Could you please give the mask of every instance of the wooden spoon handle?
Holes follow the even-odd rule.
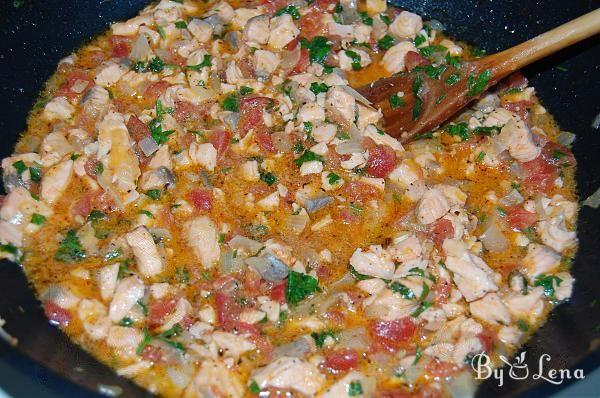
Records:
[[[600,8],[599,8],[567,23],[516,46],[496,54],[485,57],[479,61],[482,65],[484,69],[489,68],[496,82],[507,75],[555,52],[596,34],[600,33]]]

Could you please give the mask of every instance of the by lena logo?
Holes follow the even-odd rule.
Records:
[[[523,352],[515,358],[512,363],[505,357],[500,354],[499,359],[507,366],[498,368],[494,368],[488,355],[481,353],[474,356],[471,361],[471,365],[476,375],[476,379],[483,380],[493,378],[497,380],[499,386],[503,386],[506,375],[510,378],[516,380],[523,380],[530,377],[534,380],[542,380],[557,385],[562,384],[565,380],[576,379],[584,379],[583,369],[560,369],[548,368],[547,363],[552,358],[547,353],[540,356],[537,369],[534,369],[530,372],[529,366],[525,363],[526,352]]]

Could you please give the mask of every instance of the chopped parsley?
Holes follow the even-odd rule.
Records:
[[[472,74],[469,75],[467,82],[468,93],[467,93],[469,97],[473,97],[478,95],[482,93],[488,85],[491,76],[491,72],[488,68],[482,72],[476,77]]]
[[[394,94],[389,97],[389,103],[391,108],[394,109],[404,106],[406,106],[406,103],[404,99],[396,94]]]
[[[304,122],[303,125],[304,129],[303,127],[304,132],[309,138],[312,133],[313,129],[313,123],[311,122]]]
[[[413,69],[424,71],[427,75],[433,79],[439,80],[442,74],[446,71],[447,67],[447,66],[443,64],[436,67],[430,64],[423,66],[418,66]]]
[[[146,194],[149,197],[154,200],[160,200],[162,196],[162,191],[159,189],[153,189],[146,191],[145,195]]]
[[[351,210],[354,214],[358,215],[363,212],[363,208],[353,203],[350,203],[349,206]]]
[[[565,153],[558,150],[553,150],[551,157],[554,159],[558,159],[557,160],[562,158],[567,155]]]
[[[273,173],[269,172],[261,172],[260,175],[260,180],[264,182],[268,185],[270,186],[276,183],[277,182],[277,178]]]
[[[43,225],[46,221],[46,217],[43,215],[37,213],[33,213],[31,219],[31,223],[38,225]]]
[[[391,36],[387,35],[384,35],[377,43],[378,47],[383,50],[387,50],[393,46],[394,44],[394,40]]]
[[[359,54],[354,51],[350,50],[345,50],[345,55],[351,59],[351,65],[352,69],[356,71],[361,69],[361,58]]]
[[[358,271],[357,272],[353,266],[350,266],[350,270],[349,268],[350,273],[355,279],[360,280],[364,280],[372,278],[368,276],[360,273]]]
[[[411,300],[415,298],[414,292],[411,289],[404,285],[398,282],[392,282],[389,286],[389,287],[393,292],[398,293],[405,299],[407,299]]]
[[[431,57],[434,53],[438,52],[442,52],[447,50],[447,48],[441,45],[430,45],[432,46],[428,46],[422,47],[418,49],[422,56],[427,57]]]
[[[89,214],[87,218],[87,220],[93,222],[105,219],[106,218],[106,214],[103,212],[99,210],[93,209]]]
[[[305,149],[301,156],[293,161],[297,164],[295,165],[301,166],[303,163],[313,161],[318,161],[323,162],[323,157],[307,149]]]
[[[507,216],[506,210],[501,207],[497,207],[497,212],[499,216],[504,218],[505,217]]]
[[[466,122],[462,122],[464,123],[452,124],[451,124],[446,127],[446,131],[452,136],[456,136],[460,137],[462,141],[468,140],[469,136],[468,126]]]
[[[363,11],[358,13],[364,25],[371,26],[373,25],[373,18],[369,16],[366,12]]]
[[[321,36],[316,36],[311,42],[303,38],[301,42],[302,48],[309,49],[309,58],[311,62],[315,62],[323,64],[328,56],[331,49],[331,45],[328,41],[326,37]]]
[[[221,105],[224,110],[234,112],[238,112],[239,110],[239,105],[237,96],[233,94],[230,94],[226,96]]]
[[[386,14],[380,14],[379,16],[380,20],[386,24],[386,25],[390,25],[391,23],[390,17]]]
[[[163,108],[161,100],[157,100],[155,105],[156,113],[156,117],[150,121],[148,125],[151,135],[155,142],[159,145],[166,143],[168,140],[168,136],[174,133],[174,130],[163,131],[162,126],[162,122],[163,118],[166,113],[172,113],[174,110],[171,108]]]
[[[150,211],[146,210],[140,210],[139,209],[138,214],[146,215],[145,216],[152,219],[153,218],[154,218],[153,214]]]
[[[191,65],[185,66],[185,69],[190,70],[194,70],[196,71],[201,72],[202,68],[206,67],[210,67],[212,64],[211,55],[207,54],[205,54],[201,63],[196,65]]]
[[[349,383],[347,387],[347,392],[349,396],[357,396],[363,394],[363,390],[361,382],[357,380],[354,380]]]
[[[447,54],[445,58],[447,64],[457,69],[461,67],[461,63],[460,58],[459,56],[452,56],[449,54]]]
[[[523,332],[528,332],[529,330],[529,324],[525,321],[523,319],[519,319],[516,323],[519,329]]]
[[[57,251],[54,256],[55,260],[63,262],[70,263],[77,262],[85,259],[86,255],[77,236],[75,229],[70,229],[67,233],[63,239],[60,243]]]
[[[474,129],[473,132],[478,135],[486,135],[488,136],[494,134],[492,133],[496,133],[496,134],[500,132],[500,128],[497,126],[488,126],[490,127],[483,126],[479,126]]]
[[[314,339],[315,343],[318,348],[322,348],[328,336],[335,339],[336,335],[336,332],[332,330],[324,330],[326,331],[319,332],[315,332],[311,333],[311,337]]]
[[[185,21],[181,20],[182,21],[177,21],[175,22],[175,26],[179,29],[186,29],[187,27],[187,23]]]
[[[328,86],[324,83],[322,83],[312,82],[310,86],[310,91],[317,95],[320,93],[325,93],[329,90],[329,86]]]
[[[556,287],[560,286],[562,279],[553,275],[549,275],[541,274],[536,277],[534,282],[534,286],[539,286],[543,287],[544,291],[544,295],[548,297],[554,297]]]
[[[327,176],[328,182],[330,185],[334,185],[338,183],[341,179],[341,177],[334,173],[330,172]]]
[[[121,319],[118,324],[121,326],[128,327],[130,327],[134,325],[134,320],[128,317],[125,317]]]
[[[21,160],[20,160],[13,163],[13,166],[19,175],[23,174],[27,169],[27,167],[23,161]]]
[[[253,93],[254,89],[251,87],[245,86],[241,86],[239,90],[239,94],[243,96]]]
[[[138,73],[153,72],[157,73],[162,72],[165,66],[164,61],[158,57],[154,57],[149,62],[145,63],[142,61],[138,61],[133,64],[132,67],[133,70]]]
[[[32,181],[37,182],[41,181],[41,165],[37,164],[39,163],[34,163],[34,166],[29,167],[30,177]]]
[[[253,380],[249,387],[249,391],[254,394],[258,394],[262,391],[261,390],[256,381]]]
[[[289,14],[294,20],[298,20],[300,19],[300,15],[299,11],[297,7],[293,5],[288,6],[280,9],[275,12],[274,16],[280,16],[284,14]]]
[[[411,314],[411,316],[416,318],[417,317],[432,305],[432,303],[427,301],[423,301]]]
[[[486,154],[484,151],[480,151],[477,156],[475,160],[477,163],[481,163],[484,159]]]
[[[420,34],[416,36],[414,40],[414,45],[415,47],[419,47],[421,44],[425,43],[427,39],[425,35]]]
[[[288,303],[295,305],[299,303],[307,297],[319,290],[317,279],[309,275],[301,273],[291,270],[288,277],[286,292],[286,296]]]
[[[459,73],[455,73],[450,75],[446,78],[445,83],[450,86],[451,86],[459,82],[461,78]]]

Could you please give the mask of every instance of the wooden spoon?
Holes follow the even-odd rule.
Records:
[[[417,135],[429,132],[450,118],[486,90],[511,73],[548,55],[600,32],[600,8],[514,47],[493,55],[448,66],[439,76],[435,74],[441,70],[418,68],[386,78],[380,79],[357,90],[382,111],[386,132],[404,142],[409,141]],[[400,92],[405,94],[400,97],[396,96]]]

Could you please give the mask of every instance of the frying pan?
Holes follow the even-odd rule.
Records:
[[[106,29],[111,21],[122,20],[133,16],[149,1],[137,0],[3,0],[0,5],[0,157],[8,156],[25,124],[26,116],[44,82],[53,72],[58,61],[92,37]],[[15,349],[0,341],[0,352],[18,371],[32,374],[32,383],[43,382],[59,389],[62,396],[95,397],[100,386],[119,386],[126,397],[152,396],[125,379],[119,377],[69,341],[59,330],[49,325],[20,268],[8,261],[0,264],[0,314],[7,322],[5,329],[20,340]],[[545,105],[556,118],[563,129],[577,134],[574,150],[578,163],[577,182],[581,197],[585,198],[600,186],[600,132],[591,128],[592,120],[600,111],[600,41],[596,36],[532,66],[524,71]],[[600,304],[596,305],[597,285],[600,280],[600,211],[584,207],[580,212],[578,230],[580,248],[573,267],[576,285],[571,301],[557,308],[547,323],[525,346],[526,362],[532,370],[537,369],[540,356],[546,352],[552,359],[545,364],[546,369],[583,368],[586,375],[600,364],[600,352],[596,349],[600,335]],[[450,35],[465,40],[491,52],[509,47],[592,10],[600,6],[599,0],[544,0],[534,1],[512,0],[401,0],[392,3],[430,18],[442,21]],[[478,389],[478,396],[512,397],[516,396],[545,397],[567,384],[555,385],[529,377],[525,380],[507,380],[501,388],[491,378]],[[10,391],[21,397],[18,391]]]

